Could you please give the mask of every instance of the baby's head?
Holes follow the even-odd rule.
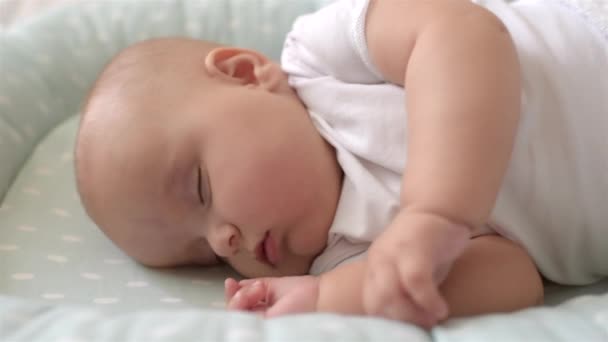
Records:
[[[146,41],[127,48],[111,61],[96,83],[84,108],[76,148],[76,169],[79,193],[88,214],[107,236],[129,255],[144,264],[154,266],[197,264],[209,265],[224,260],[245,276],[289,275],[307,273],[311,261],[324,249],[339,197],[340,175],[334,151],[322,138],[314,127],[305,108],[287,82],[286,76],[278,65],[257,52],[189,39],[168,38]]]

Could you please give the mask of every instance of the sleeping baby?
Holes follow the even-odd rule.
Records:
[[[76,171],[79,192],[88,215],[119,248],[144,265],[166,267],[188,264],[210,265],[225,262],[249,280],[226,279],[225,288],[228,309],[262,312],[266,317],[313,311],[373,315],[430,327],[449,317],[511,311],[542,303],[542,277],[561,284],[590,284],[608,275],[608,211],[603,207],[608,189],[608,30],[608,12],[594,17],[573,2],[522,0],[516,2],[452,0],[339,0],[312,14],[298,18],[287,37],[280,65],[256,51],[185,38],[164,38],[137,43],[118,54],[101,73],[86,102],[76,145]]]

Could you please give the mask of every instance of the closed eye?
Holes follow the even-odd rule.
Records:
[[[202,172],[200,167],[199,166],[198,171],[197,190],[200,203],[204,206],[205,202],[203,195],[202,186]]]

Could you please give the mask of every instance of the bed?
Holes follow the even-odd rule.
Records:
[[[411,325],[373,318],[324,314],[304,314],[265,320],[254,314],[224,311],[223,278],[236,275],[227,267],[202,268],[150,269],[135,263],[108,241],[85,215],[75,189],[73,167],[73,147],[78,118],[78,109],[87,90],[104,64],[119,50],[134,42],[153,37],[178,35],[212,40],[258,49],[277,59],[284,35],[297,15],[312,11],[323,4],[324,0],[103,0],[66,3],[14,22],[0,34],[0,340],[7,341],[475,341],[512,341],[517,340],[546,341],[608,341],[608,280],[586,287],[563,287],[547,283],[545,306],[510,314],[498,314],[451,320],[427,332]]]

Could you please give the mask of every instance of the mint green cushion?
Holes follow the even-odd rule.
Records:
[[[608,281],[592,287],[571,289],[549,287],[549,303],[557,306],[528,310],[520,313],[450,321],[428,333],[412,326],[370,318],[315,314],[295,316],[265,321],[255,315],[223,311],[223,278],[235,274],[225,267],[207,268],[149,269],[135,263],[108,241],[85,215],[75,192],[72,153],[78,118],[76,114],[86,92],[99,71],[112,55],[133,42],[152,37],[178,35],[203,38],[257,49],[278,59],[284,36],[296,15],[316,9],[324,0],[175,0],[117,1],[105,0],[61,8],[0,35],[0,341],[155,341],[257,341],[318,340],[341,341],[422,341],[521,340],[527,337],[538,340],[558,338],[591,340],[608,335],[608,305]]]

